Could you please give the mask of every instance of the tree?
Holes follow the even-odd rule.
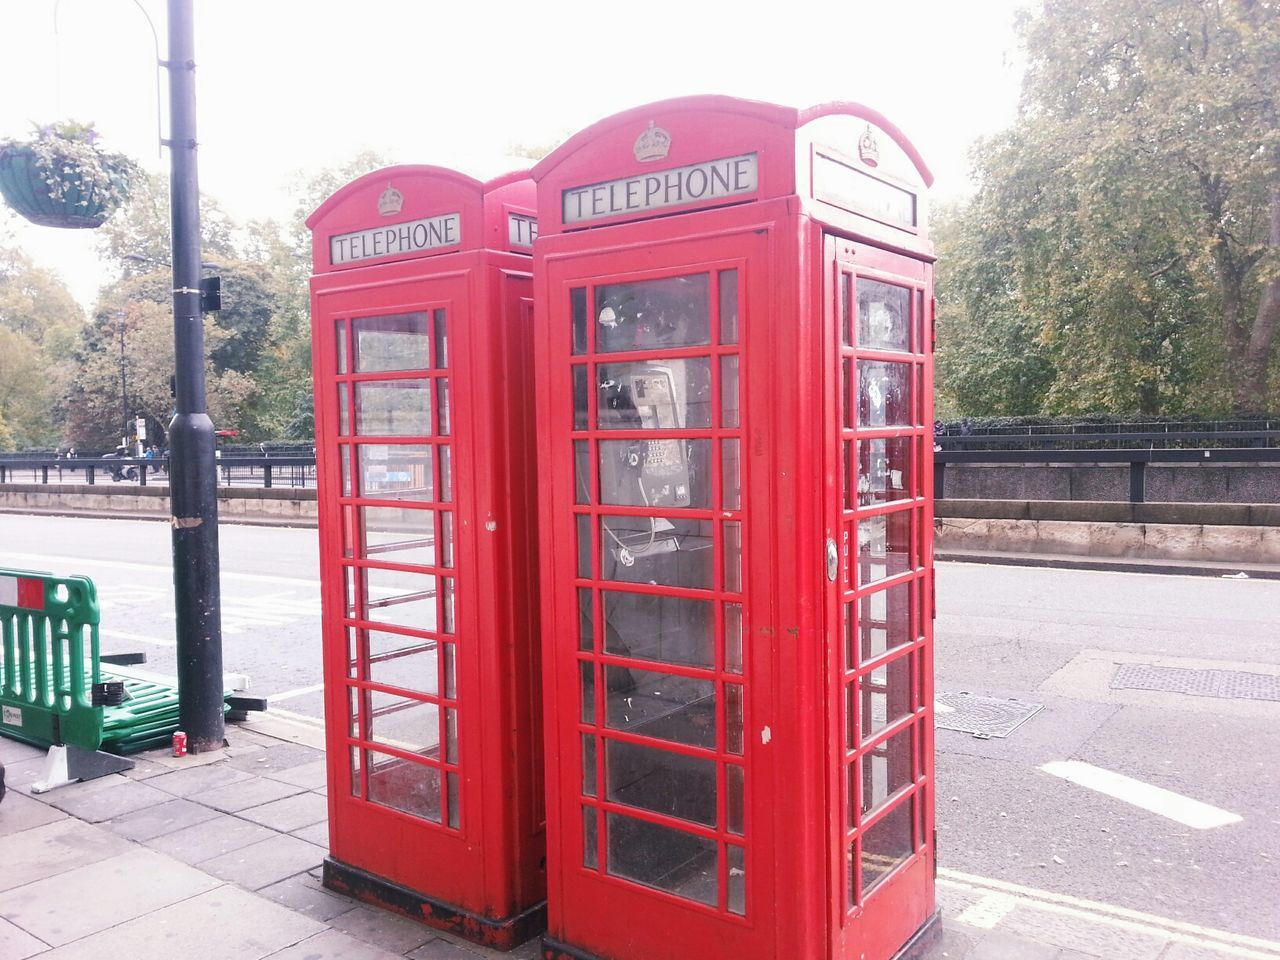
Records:
[[[1018,120],[1010,131],[979,144],[974,155],[980,189],[950,237],[1005,231],[1010,242],[986,245],[1008,259],[985,268],[1000,275],[1005,289],[993,299],[1018,314],[1034,354],[1047,360],[1053,370],[1036,409],[1017,412],[1081,412],[1094,409],[1148,413],[1262,410],[1274,395],[1267,378],[1277,367],[1276,328],[1280,315],[1280,144],[1274,76],[1280,67],[1279,5],[1268,0],[1048,0],[1040,14],[1021,23],[1028,59]],[[982,327],[982,318],[954,307],[972,297],[963,271],[950,273],[961,288],[942,292],[953,323]],[[958,395],[965,386],[940,376],[940,386]]]
[[[141,174],[132,184],[129,199],[98,231],[100,253],[106,259],[118,265],[123,276],[127,278],[148,274],[160,268],[171,268],[171,223],[169,186],[166,178],[153,174]],[[234,224],[214,199],[202,194],[200,200],[201,252],[204,259],[235,258]]]

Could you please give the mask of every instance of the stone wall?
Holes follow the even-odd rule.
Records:
[[[1057,501],[1124,501],[1129,499],[1129,468],[1127,464],[1059,464],[1026,465],[990,464],[949,464],[945,466],[943,494],[947,499]],[[1196,503],[1280,503],[1280,466],[1257,464],[1180,464],[1148,465],[1145,478],[1147,502]]]
[[[167,487],[99,483],[94,485],[66,484],[0,484],[0,511],[42,513],[84,516],[112,516],[169,518],[170,508]],[[316,525],[316,494],[314,490],[291,488],[246,488],[224,487],[217,490],[219,518],[232,522],[239,520]]]

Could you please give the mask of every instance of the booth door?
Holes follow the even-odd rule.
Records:
[[[827,525],[840,561],[828,569],[828,661],[833,684],[831,755],[836,803],[833,920],[846,957],[889,958],[930,916],[933,901],[932,582],[931,534],[932,390],[928,266],[919,261],[828,237],[826,262],[828,422],[830,458]]]
[[[552,934],[592,953],[664,960],[702,956],[752,958],[772,955],[773,874],[767,752],[746,732],[767,716],[769,648],[743,643],[757,603],[766,619],[768,563],[752,555],[751,497],[740,462],[749,410],[738,383],[755,358],[747,353],[751,325],[768,322],[750,308],[766,296],[763,238],[751,234],[704,243],[678,242],[548,264],[549,327],[543,331],[551,372],[542,428],[548,433],[554,566],[543,587],[551,592],[554,623],[544,625],[544,648],[550,661],[549,753],[560,758],[550,792],[559,863],[552,863]]]
[[[458,335],[466,335],[466,287],[459,279],[417,280],[400,284],[353,284],[344,292],[317,296],[315,329],[322,563],[325,597],[326,720],[331,771],[332,855],[337,859],[436,898],[467,905],[480,885],[478,808],[473,794],[480,780],[471,744],[475,739],[478,658],[465,604],[465,556],[458,541],[467,492],[454,473],[467,455],[465,430],[457,430],[456,398],[465,392],[465,368],[456,363]]]

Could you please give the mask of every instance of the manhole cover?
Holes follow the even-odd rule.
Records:
[[[935,696],[935,725],[939,728],[968,733],[983,739],[995,737],[1004,739],[1017,727],[1043,709],[1043,705],[1014,699],[1002,699],[978,696],[964,692],[954,693],[940,693]]]
[[[1136,689],[1176,693],[1194,696],[1240,699],[1280,701],[1280,677],[1274,675],[1214,669],[1193,669],[1129,663],[1119,664],[1109,686],[1114,689]]]

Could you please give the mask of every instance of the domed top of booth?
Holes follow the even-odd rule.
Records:
[[[721,96],[698,96],[657,102],[608,117],[577,133],[530,171],[538,186],[539,218],[544,235],[730,205],[797,195],[813,217],[861,231],[898,233],[898,242],[923,241],[923,212],[920,198],[934,179],[917,150],[898,128],[875,110],[857,103],[835,102],[802,109]]]
[[[483,182],[448,168],[425,165],[399,165],[376,170],[344,185],[318,207],[305,221],[313,233],[313,270],[316,274],[469,250],[489,250],[530,254],[537,231],[535,215],[535,186],[527,171],[517,171]]]

